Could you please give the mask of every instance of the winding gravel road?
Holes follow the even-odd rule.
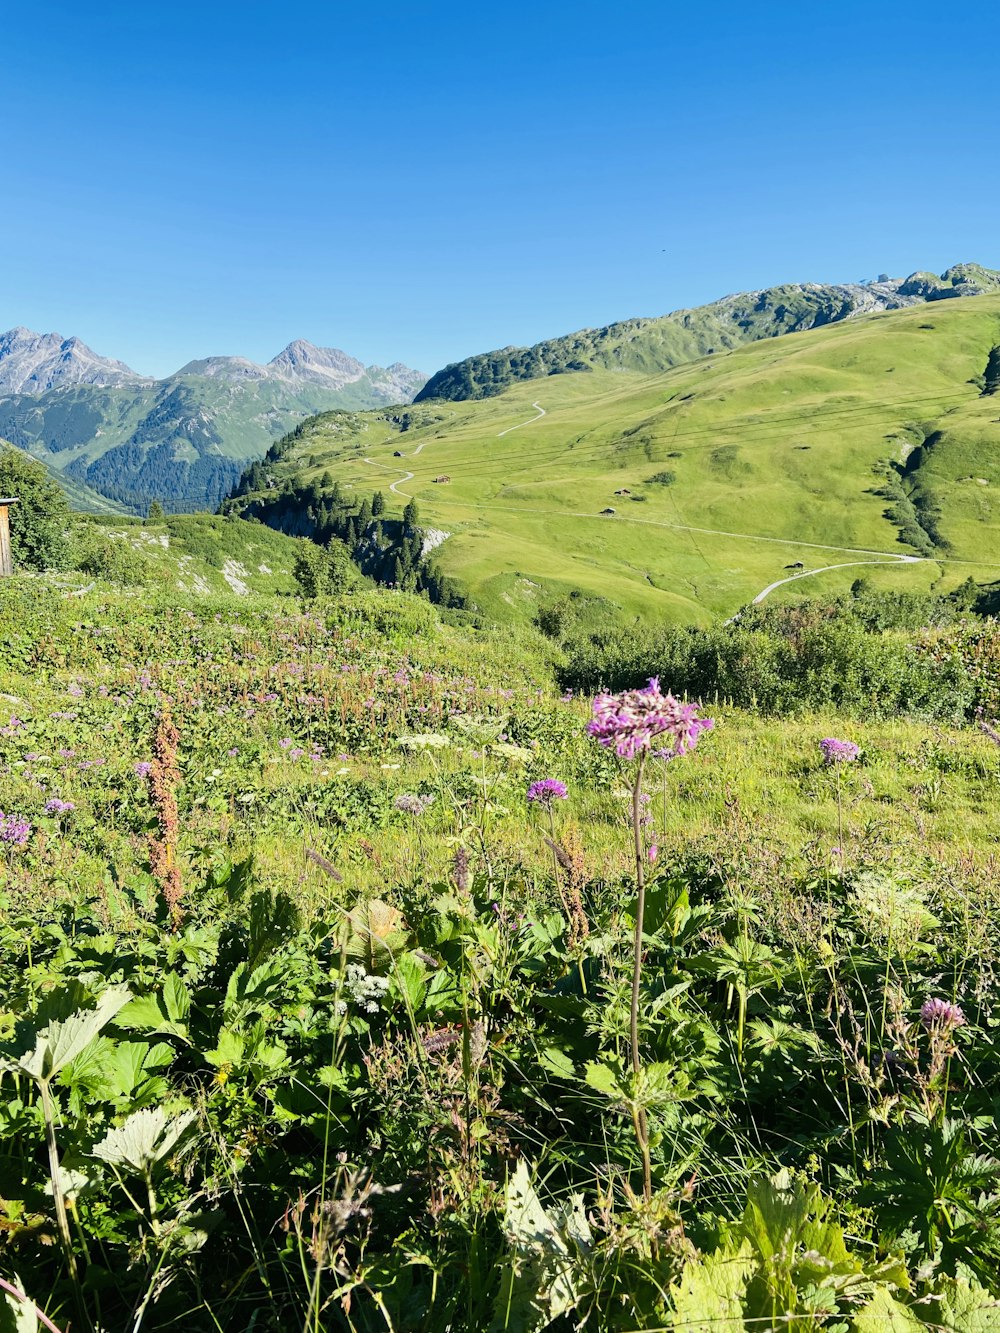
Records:
[[[890,565],[900,563],[921,563],[925,558],[906,554],[894,555],[887,554],[884,559],[846,562],[810,570],[805,570],[774,582],[766,587],[752,599],[752,604],[758,604],[764,601],[770,593],[780,587],[797,580],[834,570],[864,565]]]

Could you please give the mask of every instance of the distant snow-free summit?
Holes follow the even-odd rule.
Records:
[[[213,356],[189,362],[177,372],[177,376],[198,375],[235,381],[275,379],[290,385],[312,385],[338,391],[367,377],[375,385],[379,385],[395,400],[408,402],[426,380],[427,376],[398,362],[385,368],[374,365],[368,366],[340,349],[319,347],[305,340],[296,339],[265,365],[237,356]]]
[[[140,375],[122,362],[100,356],[79,339],[55,333],[39,334],[20,326],[0,335],[0,436],[44,460],[77,501],[85,488],[130,511],[144,513],[154,498],[170,510],[214,508],[238,478],[246,461],[263,456],[273,441],[315,413],[333,410],[356,411],[409,403],[427,377],[399,363],[368,367],[345,352],[296,339],[264,366],[240,356],[212,356],[190,362],[164,380]]]
[[[0,396],[11,394],[41,394],[57,388],[75,385],[89,385],[105,387],[149,382],[122,362],[102,357],[76,337],[65,338],[59,333],[38,334],[19,325],[0,336]]]

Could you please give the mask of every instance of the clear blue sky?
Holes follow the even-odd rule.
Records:
[[[669,3],[340,3],[45,0],[5,7],[0,42],[3,95],[0,330],[16,324],[71,334],[147,373],[167,374],[192,356],[235,352],[266,361],[295,336],[343,348],[367,361],[401,360],[428,371],[473,352],[702,302],[727,292],[788,280],[850,280],[973,259],[1000,268],[999,16],[989,3]]]

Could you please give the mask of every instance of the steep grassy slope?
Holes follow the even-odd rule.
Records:
[[[445,570],[463,580],[486,611],[508,617],[533,614],[541,600],[576,589],[605,598],[628,614],[699,621],[735,611],[775,581],[800,576],[773,595],[807,594],[813,581],[801,576],[828,566],[847,566],[822,577],[827,591],[868,573],[902,588],[952,587],[968,576],[994,581],[1000,564],[1000,405],[986,390],[986,370],[1000,338],[1000,297],[984,297],[884,313],[743,348],[651,377],[596,370],[512,387],[502,396],[474,402],[421,404],[404,413],[330,414],[311,423],[272,470],[271,480],[330,478],[366,494],[381,485],[392,508],[418,497],[422,523],[452,534],[437,553]],[[934,559],[904,563],[926,551]]]
[[[651,375],[704,356],[753,342],[846,320],[860,315],[933,301],[1000,292],[1000,273],[975,264],[959,264],[939,276],[918,272],[903,280],[883,278],[869,284],[791,284],[733,295],[694,309],[677,311],[659,318],[634,319],[545,341],[528,348],[511,347],[470,357],[434,374],[417,396],[416,402],[437,399],[460,401],[492,396],[519,381],[599,368],[637,370]]]
[[[145,523],[129,518],[106,518],[81,520],[80,544],[85,550],[103,538],[127,544],[137,556],[133,569],[137,595],[141,582],[165,591],[171,589],[198,597],[236,596],[240,598],[295,593],[297,586],[292,573],[296,548],[294,540],[257,523],[241,523],[214,516],[198,514],[170,516],[162,523]],[[78,572],[71,577],[80,585],[89,581],[87,575]]]

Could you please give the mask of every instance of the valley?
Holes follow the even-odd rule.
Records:
[[[1000,575],[1000,410],[983,377],[1000,337],[1000,297],[984,296],[873,314],[723,352],[656,375],[599,369],[522,383],[480,401],[420,401],[405,413],[323,415],[308,424],[271,467],[275,484],[308,485],[327,473],[347,491],[369,492],[383,479],[399,507],[415,497],[424,522],[452,533],[436,555],[443,569],[466,586],[477,605],[490,617],[531,619],[543,601],[577,589],[633,615],[698,622],[733,613],[768,589],[787,595],[848,587],[858,574],[852,555],[881,587],[948,590],[970,577],[986,583]]]

